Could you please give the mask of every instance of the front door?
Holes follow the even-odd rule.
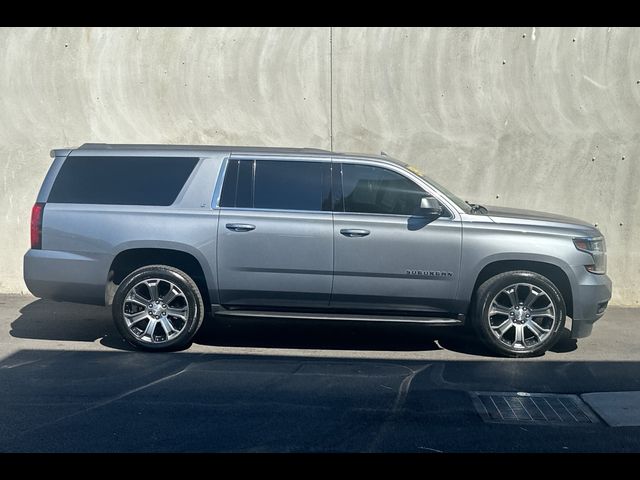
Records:
[[[333,261],[333,235],[330,186],[330,159],[316,159],[312,160],[231,158],[228,162],[221,196],[217,248],[218,282],[221,305],[228,306],[263,307],[328,307],[331,290]]]
[[[335,246],[334,283],[331,303],[333,307],[379,310],[393,310],[443,312],[455,310],[461,250],[461,224],[449,211],[437,219],[419,216],[420,199],[431,195],[409,178],[390,168],[360,163],[343,163],[341,176],[334,179],[334,188],[339,196],[334,217],[334,236]],[[334,170],[340,173],[339,164],[334,164]]]

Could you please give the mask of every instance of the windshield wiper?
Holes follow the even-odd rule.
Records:
[[[477,213],[486,214],[488,213],[488,209],[487,209],[483,206],[479,204],[477,204],[471,203],[465,200],[465,204],[466,202],[471,208],[471,212],[472,214]]]

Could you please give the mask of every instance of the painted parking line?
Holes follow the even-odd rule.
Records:
[[[608,425],[613,427],[632,426],[640,426],[640,391],[627,391],[625,392],[599,392],[582,394],[581,397]]]

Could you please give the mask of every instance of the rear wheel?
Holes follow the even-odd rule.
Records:
[[[518,357],[528,357],[542,354],[557,342],[565,324],[566,310],[563,298],[556,286],[547,278],[534,272],[526,271],[512,271],[497,275],[487,280],[477,289],[474,322],[474,326],[482,341],[493,351],[505,356]]]
[[[122,336],[130,343],[139,349],[157,351],[179,350],[188,346],[202,323],[204,315],[204,308],[202,296],[195,282],[184,272],[173,267],[162,265],[153,265],[140,268],[125,278],[119,286],[113,300],[112,311],[115,324]]]

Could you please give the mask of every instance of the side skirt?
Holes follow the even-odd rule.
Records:
[[[304,311],[286,311],[249,309],[228,309],[218,305],[212,305],[212,311],[215,316],[226,317],[249,317],[285,319],[343,321],[384,322],[415,323],[427,324],[433,326],[449,326],[464,325],[465,317],[463,314],[455,314],[451,317],[441,316],[433,316],[410,314],[404,315],[399,313],[393,314],[367,313],[316,312]]]

